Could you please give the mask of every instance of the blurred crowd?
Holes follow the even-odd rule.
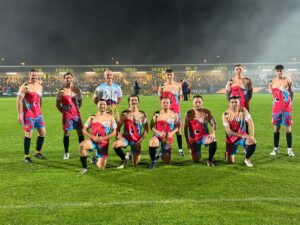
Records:
[[[127,72],[118,72],[114,74],[114,82],[120,85],[124,95],[134,94],[134,87],[139,84],[139,93],[142,95],[153,95],[157,94],[158,86],[165,82],[165,75],[162,73],[155,73],[137,72],[131,73]],[[195,72],[191,73],[183,72],[175,72],[175,78],[177,82],[186,82],[191,88],[191,94],[204,94],[215,93],[219,90],[225,87],[226,82],[231,78],[232,74],[225,74],[199,73]],[[0,95],[15,95],[21,84],[27,81],[27,73],[16,75],[0,74]],[[78,74],[74,73],[74,80],[77,86],[79,86],[83,93],[93,93],[95,89],[99,84],[104,82],[103,74],[98,74],[88,75],[84,73]],[[40,82],[43,86],[44,92],[47,95],[55,95],[57,91],[63,84],[63,75],[50,73],[48,74],[44,74],[40,76]],[[263,87],[267,88],[269,81],[275,76],[272,74],[263,77],[258,74],[253,73],[246,75],[253,80],[254,87]],[[291,78],[293,79],[295,89],[300,89],[300,80],[296,76]]]

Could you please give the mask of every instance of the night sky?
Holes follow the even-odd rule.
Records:
[[[112,0],[108,1],[94,0],[0,0],[0,58],[5,58],[0,63],[6,65],[16,65],[24,61],[27,65],[80,64],[112,64],[111,58],[116,57],[121,64],[166,64],[203,63],[204,58],[209,63],[274,62],[300,61],[300,1],[296,0],[214,0]]]

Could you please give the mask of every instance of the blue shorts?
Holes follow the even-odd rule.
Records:
[[[134,154],[141,154],[141,149],[137,149],[135,146],[136,142],[132,141],[128,141],[127,139],[123,137],[123,141],[125,142],[127,148],[128,144],[131,148],[131,153]]]
[[[200,140],[195,143],[192,143],[191,146],[191,154],[193,155],[197,155],[201,157],[201,145],[203,145],[208,146],[204,144],[206,143],[205,142],[207,138],[210,135],[206,134],[208,135],[204,135]]]
[[[37,116],[39,117],[32,118],[30,117],[24,118],[23,129],[24,131],[29,132],[33,131],[34,129],[45,128],[45,126],[44,119],[42,115]]]
[[[272,125],[279,126],[279,125],[283,125],[287,127],[291,126],[293,123],[292,117],[292,113],[286,112],[282,113],[273,113],[272,116]]]
[[[108,153],[108,148],[109,144],[104,145],[102,146],[98,144],[91,140],[90,141],[91,145],[93,146],[93,150],[96,150],[96,157],[99,158],[107,159]]]
[[[82,121],[80,117],[76,116],[76,117],[69,119],[71,118],[63,118],[63,130],[69,131],[74,129],[77,130],[81,130],[83,127]]]
[[[230,155],[234,155],[237,154],[238,150],[238,146],[240,146],[245,147],[246,143],[246,139],[242,139],[242,138],[237,141],[233,143],[226,143],[226,152],[230,154]]]

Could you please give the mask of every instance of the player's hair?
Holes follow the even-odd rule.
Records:
[[[282,65],[276,65],[275,68],[275,70],[284,70],[284,66]]]
[[[133,97],[137,97],[138,101],[139,102],[140,102],[139,97],[138,95],[130,95],[128,98],[128,104],[130,102],[130,98]]]
[[[97,104],[96,102],[97,106],[100,101],[104,102],[102,101],[106,102],[106,100],[101,98],[102,99],[97,99]]]
[[[193,99],[197,98],[201,98],[203,101],[203,97],[200,95],[195,95],[194,94]]]
[[[29,73],[34,72],[39,72],[36,68],[32,68],[29,72]]]
[[[236,100],[240,100],[240,96],[231,96],[229,99],[229,101],[233,99]]]
[[[111,71],[112,73],[112,70],[108,68],[106,68],[103,74],[104,74],[105,76],[106,72]]]
[[[71,75],[73,78],[73,74],[70,72],[68,72],[64,74],[63,77],[64,79],[67,75]]]
[[[244,67],[240,64],[236,64],[234,67],[234,68],[239,67]]]
[[[167,68],[166,71],[166,73],[172,73],[173,72],[171,68]]]

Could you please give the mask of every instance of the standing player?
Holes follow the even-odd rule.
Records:
[[[182,149],[182,137],[181,132],[180,111],[180,103],[182,96],[182,88],[180,84],[180,83],[174,81],[174,74],[171,69],[167,69],[166,72],[167,77],[167,81],[164,84],[159,87],[158,92],[159,99],[166,98],[170,99],[170,110],[171,110],[178,114],[179,121],[179,125],[178,130],[176,133],[177,141],[179,150],[178,154],[181,156],[184,156],[184,153]]]
[[[226,95],[228,102],[231,96],[236,96],[240,98],[240,107],[245,107],[249,112],[249,103],[252,97],[253,89],[252,81],[248,78],[244,76],[244,68],[243,68],[241,64],[235,65],[234,70],[235,76],[228,81],[226,85]]]
[[[18,124],[19,123],[23,124],[23,130],[25,131],[24,144],[25,162],[32,163],[32,160],[29,153],[30,149],[30,144],[34,128],[37,128],[38,134],[36,146],[36,150],[34,156],[40,159],[46,159],[41,153],[42,148],[46,131],[45,130],[45,125],[41,110],[42,86],[38,82],[38,70],[32,69],[29,73],[29,81],[22,84],[19,90],[17,98]]]
[[[94,95],[94,103],[97,104],[97,102],[101,99],[102,99],[106,100],[107,106],[107,113],[108,113],[114,116],[115,120],[118,121],[119,119],[118,105],[121,101],[122,97],[122,91],[119,85],[113,83],[113,76],[112,71],[107,69],[106,71],[105,69],[104,75],[105,83],[100,84],[96,89]]]
[[[156,148],[161,147],[162,158],[165,164],[170,164],[171,160],[171,155],[172,151],[171,150],[173,139],[174,134],[179,130],[179,119],[178,114],[171,110],[170,109],[170,99],[165,97],[160,100],[161,104],[161,110],[156,112],[153,114],[150,127],[154,133],[153,137],[149,140],[149,151],[151,162],[150,169],[154,169],[156,165]]]
[[[213,162],[213,158],[217,148],[217,144],[215,136],[216,132],[216,123],[213,116],[209,110],[202,107],[203,103],[203,99],[201,95],[197,95],[193,97],[193,109],[189,110],[186,115],[185,119],[184,128],[184,133],[186,141],[188,147],[191,151],[191,155],[194,163],[198,163],[201,158],[201,145],[209,146],[209,156],[207,162],[207,166],[214,166]],[[209,123],[212,127],[212,130],[209,134],[208,125]]]
[[[117,136],[118,138],[113,144],[114,149],[116,153],[122,160],[120,166],[117,168],[122,169],[127,165],[127,160],[124,153],[122,149],[130,145],[131,149],[132,158],[132,162],[134,166],[139,164],[140,160],[141,150],[141,143],[145,137],[148,132],[148,125],[146,113],[138,109],[139,99],[138,95],[132,95],[128,97],[129,109],[125,110],[121,113],[120,120],[118,123],[117,132],[118,132]],[[122,136],[120,129],[124,124],[124,131]]]
[[[292,135],[291,131],[293,122],[292,119],[292,102],[294,94],[292,87],[292,81],[284,76],[284,67],[281,65],[277,65],[275,68],[275,72],[277,77],[272,80],[269,85],[269,90],[271,94],[272,92],[273,97],[272,118],[272,123],[274,126],[274,150],[269,154],[274,156],[278,154],[279,150],[280,127],[282,124],[285,128],[287,147],[288,147],[287,152],[288,156],[294,157],[294,153],[292,149]]]
[[[79,173],[83,174],[87,172],[87,151],[94,149],[98,158],[97,163],[96,163],[99,169],[104,169],[106,166],[109,144],[109,139],[116,135],[116,128],[117,126],[114,117],[106,112],[107,106],[106,100],[100,99],[97,104],[98,112],[94,115],[90,116],[85,124],[83,129],[83,133],[88,136],[88,139],[81,142],[79,146],[80,150],[80,158],[82,165],[83,170]]]
[[[81,91],[78,87],[73,84],[73,73],[65,73],[64,76],[64,87],[59,90],[56,97],[56,106],[58,110],[62,113],[62,119],[64,134],[63,141],[65,154],[64,152],[63,160],[69,160],[69,138],[71,130],[76,129],[78,136],[79,144],[85,139],[82,132],[82,128],[83,128],[79,110],[82,104],[82,98]]]
[[[256,142],[254,136],[254,124],[249,113],[246,108],[240,106],[240,101],[238,97],[232,96],[229,100],[229,108],[224,112],[222,116],[223,124],[225,128],[226,132],[226,147],[225,158],[228,163],[235,163],[235,157],[234,157],[237,152],[238,146],[241,145],[244,149],[246,154],[245,156],[244,163],[249,167],[254,167],[250,160],[250,158],[253,154],[255,150],[256,146]],[[246,122],[249,126],[249,134],[247,134],[246,129]]]

